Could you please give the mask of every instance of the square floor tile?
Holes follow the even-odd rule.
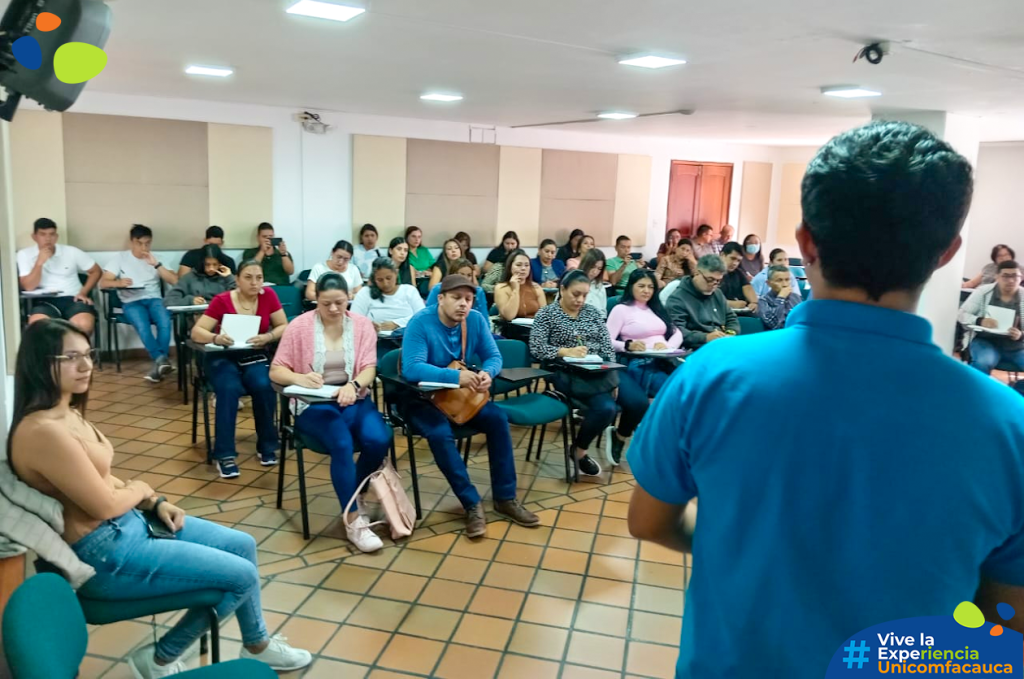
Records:
[[[521,620],[548,625],[571,627],[576,605],[576,601],[569,599],[533,594],[529,594],[520,617]]]
[[[407,603],[366,597],[351,614],[347,622],[351,624],[374,629],[392,631],[396,630],[411,606]]]
[[[598,516],[563,511],[561,512],[555,525],[556,528],[585,532],[593,534],[597,529],[600,519]]]
[[[564,668],[560,679],[620,679],[622,675],[620,673],[575,665],[567,664]]]
[[[447,556],[434,576],[438,578],[475,584],[480,582],[489,564],[484,561],[455,556]]]
[[[565,598],[575,599],[579,597],[583,577],[579,575],[542,570],[537,572],[530,592]]]
[[[343,622],[360,602],[361,597],[352,593],[338,592],[320,589],[307,599],[298,611],[299,615],[335,622]]]
[[[498,679],[557,679],[559,673],[560,665],[555,662],[520,656],[509,655],[505,654],[498,675]]]
[[[603,535],[597,535],[594,542],[593,551],[597,554],[634,559],[636,558],[640,542],[633,538],[625,538]]]
[[[314,654],[318,654],[339,628],[338,624],[322,621],[299,617],[293,617],[281,628],[280,633],[289,638],[294,640],[304,649]]]
[[[381,575],[381,571],[374,569],[355,566],[344,564],[340,564],[323,583],[322,587],[361,594],[366,593]]]
[[[595,535],[577,531],[558,528],[555,528],[552,532],[548,546],[558,548],[586,552],[592,551]]]
[[[315,590],[311,587],[280,582],[271,582],[262,588],[261,601],[263,608],[288,613],[295,612]]]
[[[630,629],[630,638],[641,641],[672,645],[679,645],[681,633],[681,618],[677,616],[671,616],[639,611],[633,611]]]
[[[683,553],[671,550],[657,544],[649,542],[640,542],[640,559],[644,561],[650,561],[674,565],[682,565],[684,558]]]
[[[452,609],[461,611],[467,606],[474,591],[474,586],[466,583],[443,580],[431,580],[423,592],[419,600],[420,604]]]
[[[394,599],[405,601],[416,601],[429,579],[424,577],[399,573],[385,572],[377,582],[369,594],[374,597]]]
[[[520,591],[527,591],[531,586],[536,570],[532,568],[508,564],[492,563],[482,584],[493,587],[512,589]]]
[[[504,542],[493,559],[498,562],[531,567],[537,566],[543,553],[543,549],[539,546],[512,542]]]
[[[675,667],[678,656],[678,648],[674,647],[655,645],[636,642],[630,642],[627,661],[627,673],[658,679],[672,679],[675,675]]]
[[[637,565],[636,560],[594,554],[591,558],[587,574],[592,577],[633,582]]]
[[[336,661],[321,657],[315,660],[308,671],[303,675],[303,679],[337,679],[340,677],[347,679],[364,679],[369,671],[369,667],[364,667],[348,663]]]
[[[589,556],[585,553],[576,551],[560,549],[549,547],[545,550],[541,568],[545,570],[561,571],[580,574],[586,572]]]
[[[625,637],[628,625],[629,611],[623,608],[607,606],[585,602],[581,602],[573,625],[574,629],[612,636]]]
[[[465,614],[453,639],[456,643],[498,650],[504,649],[511,633],[514,623],[509,620],[470,614]]]
[[[454,555],[485,560],[491,560],[501,544],[498,540],[485,538],[481,539],[471,539],[464,536],[459,537],[452,547],[450,553]]]
[[[322,651],[322,655],[363,664],[372,664],[389,641],[391,635],[385,632],[344,625],[338,631],[333,638]]]
[[[485,587],[479,587],[468,610],[473,613],[490,616],[514,619],[518,616],[525,595],[518,591]]]
[[[406,548],[400,553],[391,564],[389,570],[414,575],[431,577],[444,558],[439,554]]]
[[[449,639],[458,624],[461,617],[461,612],[440,608],[418,605],[411,609],[398,631],[403,634],[445,641]]]
[[[633,605],[637,610],[672,615],[681,615],[683,610],[683,591],[636,584],[635,589],[635,599]]]
[[[682,589],[684,584],[684,568],[680,566],[640,561],[638,565],[636,577],[637,582],[647,585],[677,589]]]
[[[571,663],[606,669],[611,668],[618,668],[622,666],[625,647],[625,640],[606,636],[574,631],[571,636],[568,654],[566,660]]]
[[[557,628],[521,622],[516,627],[509,645],[509,651],[526,655],[560,661],[563,656],[569,633],[567,629]]]
[[[546,545],[552,530],[550,527],[544,527],[528,528],[517,525],[511,525],[508,530],[505,536],[506,541],[537,545]]]
[[[430,675],[445,647],[442,642],[402,635],[396,635],[385,650],[377,663],[380,667],[419,674]]]
[[[493,679],[501,658],[501,653],[494,651],[452,644],[448,646],[434,675],[441,679]]]

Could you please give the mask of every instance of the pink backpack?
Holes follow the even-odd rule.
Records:
[[[373,473],[362,482],[348,502],[342,516],[347,529],[349,525],[348,516],[356,499],[368,482],[383,510],[385,519],[368,524],[372,526],[384,523],[389,524],[392,540],[410,536],[415,528],[416,512],[406,493],[400,476],[389,460],[385,459],[379,470]]]

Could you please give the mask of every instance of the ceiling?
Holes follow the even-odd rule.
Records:
[[[781,3],[747,0],[699,3],[665,0],[368,0],[368,12],[345,24],[288,15],[283,10],[294,0],[117,0],[110,3],[116,21],[107,47],[108,67],[87,86],[95,91],[284,106],[510,126],[587,118],[603,110],[626,110],[640,113],[693,109],[695,114],[565,126],[569,130],[784,144],[814,144],[869,117],[871,107],[944,110],[998,121],[986,126],[985,139],[1024,139],[1024,2],[983,0],[977,4],[939,0],[863,0],[853,3],[790,0]],[[620,66],[616,56],[643,50],[684,55],[688,65],[655,71]],[[881,90],[885,95],[873,100],[836,100],[820,95],[821,85],[856,84]],[[877,39],[892,40],[892,53],[878,66],[851,59],[865,42]],[[186,64],[231,65],[236,73],[225,80],[184,75]],[[428,90],[455,91],[466,97],[456,105],[421,102],[418,96]]]

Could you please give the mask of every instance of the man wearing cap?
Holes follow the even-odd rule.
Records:
[[[502,358],[489,329],[488,319],[473,309],[476,287],[468,277],[455,274],[443,278],[436,306],[429,306],[415,314],[406,327],[402,350],[402,376],[410,382],[433,382],[453,384],[479,392],[487,392],[502,367]],[[486,534],[486,521],[480,495],[472,482],[455,442],[450,423],[444,413],[427,400],[415,399],[408,405],[407,417],[413,428],[427,440],[436,462],[466,511],[466,536],[478,537]],[[464,426],[486,435],[494,509],[499,514],[522,526],[537,527],[541,521],[516,499],[516,473],[508,421],[503,412],[489,400],[480,411]],[[478,357],[482,364],[479,370],[447,368],[450,364],[463,357]],[[465,325],[465,348],[461,343]]]

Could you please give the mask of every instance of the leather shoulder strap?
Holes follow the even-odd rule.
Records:
[[[467,333],[467,323],[464,319],[461,324],[461,345],[462,349],[461,356],[461,360],[464,364],[466,361]]]

